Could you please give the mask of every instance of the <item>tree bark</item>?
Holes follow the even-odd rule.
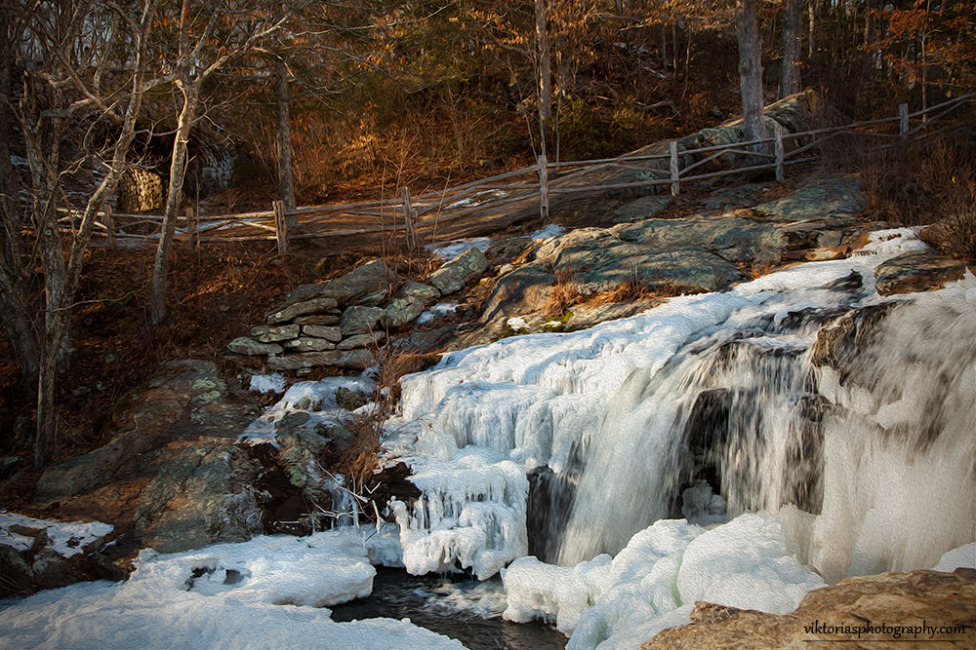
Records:
[[[767,137],[763,111],[764,105],[762,85],[761,44],[759,33],[755,0],[738,0],[737,5],[737,35],[739,50],[740,89],[745,127],[745,137],[747,141],[762,139]]]
[[[800,35],[802,28],[802,0],[784,0],[783,21],[782,53],[779,92],[779,99],[801,91],[800,56]]]
[[[195,120],[199,101],[200,80],[184,80],[181,85],[183,104],[178,120],[176,133],[173,146],[169,177],[169,184],[160,239],[157,247],[154,264],[150,305],[151,320],[153,324],[160,324],[167,316],[166,297],[168,278],[168,269],[186,170],[189,137]]]
[[[536,31],[538,54],[538,73],[539,113],[541,148],[542,156],[547,154],[547,141],[552,119],[552,82],[550,41],[548,34],[545,0],[534,0]]]
[[[292,156],[292,147],[290,129],[290,105],[288,71],[282,58],[275,58],[275,82],[278,159],[278,175],[280,196],[289,214],[297,208],[295,193]],[[297,227],[297,217],[293,215],[288,215],[288,227]]]

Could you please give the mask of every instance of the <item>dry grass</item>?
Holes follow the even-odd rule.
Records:
[[[938,251],[942,254],[962,259],[972,263],[976,263],[976,203],[967,210],[964,210],[950,216],[924,229],[921,233],[921,239]]]
[[[861,155],[857,162],[868,201],[867,214],[876,219],[897,222],[907,225],[928,225],[972,211],[976,192],[976,154],[971,142],[957,142],[937,141],[926,146],[873,152]]]
[[[547,304],[543,312],[545,316],[559,316],[563,314],[572,306],[580,301],[582,297],[577,270],[570,268],[557,270],[555,283],[549,294]]]

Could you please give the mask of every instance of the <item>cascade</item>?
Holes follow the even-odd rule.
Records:
[[[682,518],[703,525],[719,523],[744,512],[774,512],[798,544],[800,559],[832,581],[848,575],[931,566],[947,550],[972,541],[976,506],[974,415],[976,390],[976,283],[971,276],[941,291],[882,299],[875,293],[873,268],[894,254],[923,247],[912,230],[879,232],[855,258],[799,265],[743,284],[726,293],[677,297],[640,315],[577,332],[521,336],[447,355],[435,369],[403,378],[401,412],[388,425],[387,451],[414,466],[424,496],[416,505],[395,504],[407,569],[416,573],[462,567],[484,577],[531,550],[543,560],[569,565],[623,549],[634,535],[659,519]]]

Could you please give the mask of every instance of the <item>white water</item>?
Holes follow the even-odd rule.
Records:
[[[895,253],[922,247],[910,230],[881,233],[861,255],[846,260],[804,264],[739,286],[727,293],[680,297],[638,316],[575,333],[522,336],[448,355],[435,369],[403,379],[402,414],[390,423],[390,449],[424,472],[422,508],[449,511],[451,516],[432,519],[404,504],[398,506],[406,567],[414,573],[460,565],[482,576],[525,554],[525,538],[550,560],[567,566],[624,548],[633,535],[661,518],[689,516],[707,524],[723,519],[720,505],[727,500],[730,517],[746,511],[775,511],[797,542],[799,557],[831,582],[847,575],[928,567],[947,550],[974,540],[976,530],[974,412],[976,345],[976,281],[971,277],[939,292],[893,299],[901,304],[882,321],[876,345],[861,344],[849,378],[811,364],[810,351],[820,329],[851,309],[882,303],[874,290],[873,268]],[[549,493],[536,492],[528,507],[514,499],[524,490],[525,473],[547,466]],[[712,498],[703,484],[681,495],[698,480],[709,480],[722,499]],[[528,509],[529,530],[512,525]],[[511,477],[506,490],[490,482],[502,475]],[[477,456],[477,468],[455,461]],[[485,540],[480,552],[471,551],[473,540]]]

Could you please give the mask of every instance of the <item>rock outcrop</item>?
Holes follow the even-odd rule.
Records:
[[[966,263],[956,259],[939,255],[931,251],[917,251],[899,255],[879,265],[875,271],[876,283],[878,293],[884,296],[888,295],[942,289],[946,283],[961,279],[966,271]]]
[[[163,364],[147,384],[119,402],[113,426],[114,434],[107,445],[48,469],[40,478],[35,497],[39,507],[51,516],[94,518],[114,524],[121,535],[138,539],[140,543],[164,551],[186,550],[219,541],[244,541],[261,530],[260,497],[251,489],[262,469],[237,443],[238,436],[257,415],[257,411],[222,374],[213,362],[186,360]]]
[[[794,612],[780,616],[756,611],[738,609],[707,603],[697,603],[691,615],[691,624],[664,630],[642,646],[642,650],[673,650],[682,649],[765,650],[770,648],[803,650],[815,646],[819,648],[880,648],[884,647],[929,648],[976,648],[976,569],[958,569],[953,573],[918,571],[907,573],[891,573],[846,579],[837,584],[810,592]]]

